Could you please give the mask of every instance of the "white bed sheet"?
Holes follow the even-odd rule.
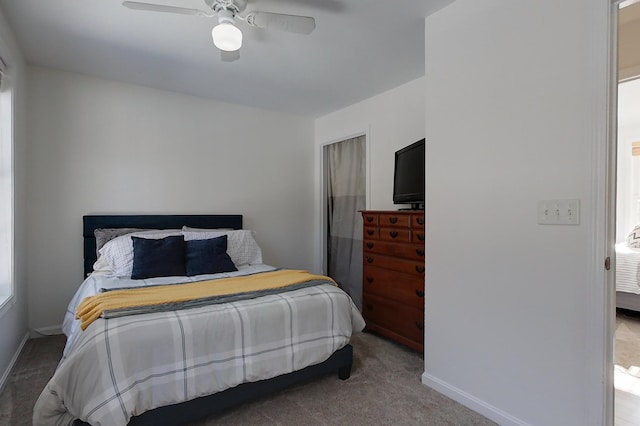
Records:
[[[636,294],[640,294],[640,249],[630,248],[626,242],[615,244],[616,258],[616,266],[615,270],[616,274],[616,291]]]
[[[364,329],[364,320],[348,295],[333,285],[325,284],[252,299],[177,311],[161,312],[107,319],[99,318],[84,331],[80,331],[79,322],[72,317],[75,307],[87,296],[97,293],[101,287],[113,288],[195,281],[214,277],[242,275],[274,270],[268,265],[255,265],[242,268],[238,272],[208,276],[139,280],[121,279],[95,274],[85,280],[70,303],[63,328],[68,337],[63,357],[54,375],[41,394],[34,409],[33,425],[70,424],[77,418],[95,425],[125,425],[131,417],[157,407],[182,402],[230,388],[242,383],[267,379],[294,371],[322,362],[349,342],[352,333]]]

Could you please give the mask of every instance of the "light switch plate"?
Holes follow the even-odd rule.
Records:
[[[558,199],[556,200],[544,200],[538,201],[538,224],[545,225],[578,225],[580,220],[580,204],[579,199]]]

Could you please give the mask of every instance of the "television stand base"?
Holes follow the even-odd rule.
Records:
[[[411,207],[405,208],[399,208],[398,211],[412,211],[417,210],[422,211],[426,208],[424,208],[424,203],[411,203]]]

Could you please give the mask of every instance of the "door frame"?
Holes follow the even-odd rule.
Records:
[[[640,2],[640,0],[607,0],[609,9],[608,30],[609,38],[608,43],[607,86],[607,134],[605,171],[604,178],[606,187],[605,191],[606,209],[606,247],[607,253],[611,258],[611,273],[605,275],[605,286],[606,290],[604,312],[605,335],[604,354],[605,367],[604,378],[605,389],[604,402],[604,425],[615,425],[615,390],[614,379],[615,345],[616,303],[615,263],[617,188],[617,165],[618,145],[617,136],[618,124],[617,120],[618,100],[618,87],[620,82],[618,76],[618,33],[619,7],[623,4],[627,6]]]
[[[616,313],[615,253],[616,233],[617,155],[617,126],[618,64],[618,27],[619,7],[621,3],[633,4],[640,0],[605,0],[608,10],[606,50],[608,59],[606,65],[598,71],[604,75],[606,84],[598,92],[605,91],[604,96],[606,108],[606,122],[604,131],[596,124],[594,134],[596,138],[604,133],[606,141],[604,145],[595,141],[595,167],[597,179],[595,200],[600,206],[600,201],[604,201],[604,238],[602,242],[604,246],[604,259],[611,259],[609,271],[602,269],[603,265],[596,259],[594,267],[603,271],[604,297],[604,306],[601,306],[603,314],[601,325],[604,324],[602,354],[604,364],[603,381],[604,387],[602,412],[604,425],[615,425],[615,415],[614,356]],[[596,246],[601,247],[598,236],[596,235]]]
[[[608,99],[607,116],[607,122],[606,182],[606,210],[605,214],[606,222],[606,244],[605,259],[610,259],[610,266],[609,273],[605,273],[605,286],[606,292],[604,300],[605,324],[605,338],[607,343],[604,349],[605,371],[605,398],[604,402],[605,424],[615,425],[614,353],[616,312],[616,289],[615,274],[616,256],[615,258],[617,194],[617,107],[618,33],[617,35],[619,5],[623,0],[609,0],[609,53],[607,95]]]

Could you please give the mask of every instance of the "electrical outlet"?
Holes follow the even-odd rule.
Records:
[[[578,225],[580,212],[579,209],[580,204],[578,199],[560,199],[556,200],[544,200],[538,201],[538,224],[545,225]]]

